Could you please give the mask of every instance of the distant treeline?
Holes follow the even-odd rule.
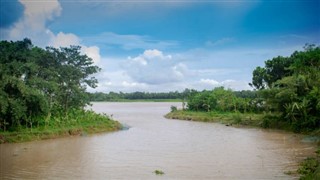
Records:
[[[184,93],[180,93],[177,91],[173,92],[156,93],[148,92],[136,92],[128,93],[118,92],[120,93],[114,92],[105,93],[101,92],[91,93],[90,97],[91,101],[112,101],[131,100],[142,100],[149,99],[153,100],[158,99],[182,99],[184,95],[182,94]]]
[[[107,93],[99,92],[91,93],[90,96],[90,100],[93,101],[113,101],[134,100],[163,100],[176,99],[187,100],[190,95],[200,92],[193,89],[186,89],[182,92],[175,91],[169,92],[134,92],[128,93],[118,92],[120,93],[115,92],[111,92]],[[232,92],[236,97],[245,98],[250,98],[252,99],[257,97],[257,95],[255,91],[245,90],[241,90],[243,91],[232,91]],[[205,91],[200,91],[203,92]]]

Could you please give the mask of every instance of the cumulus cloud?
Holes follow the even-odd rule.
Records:
[[[81,39],[77,36],[76,35],[71,33],[66,33],[60,32],[47,44],[55,47],[68,47],[71,45],[77,45],[81,46],[81,52],[89,57],[93,59],[94,63],[99,63],[101,59],[99,47],[95,46],[89,46],[91,47],[86,46],[81,43]]]
[[[247,81],[243,80],[227,79],[224,78],[220,79],[216,79],[217,75],[223,73],[228,70],[220,69],[190,69],[183,63],[177,62],[175,54],[171,56],[163,52],[156,49],[148,50],[135,57],[129,58],[125,61],[119,57],[115,57],[103,58],[100,65],[104,67],[101,72],[96,75],[96,77],[99,81],[98,87],[95,89],[87,89],[91,92],[108,92],[112,91],[117,92],[121,91],[124,92],[133,92],[138,91],[157,92],[182,91],[186,88],[202,91],[204,89],[211,90],[216,87],[224,86],[226,88],[230,88],[234,90],[251,89]],[[176,78],[171,79],[169,78],[170,74]],[[136,74],[132,73],[136,69]]]
[[[88,57],[92,58],[93,62],[96,64],[98,64],[100,62],[101,58],[100,51],[99,47],[95,46],[92,46],[88,47],[84,45],[80,45],[82,46],[82,49],[81,49],[83,53],[84,55],[85,53]]]
[[[24,8],[23,17],[11,27],[7,29],[1,29],[2,33],[1,35],[6,39],[15,40],[20,40],[26,37],[31,38],[37,45],[43,46],[47,44],[48,40],[54,36],[50,30],[46,28],[46,22],[51,20],[55,17],[60,15],[62,9],[58,1],[56,0],[42,2],[40,1],[34,1],[20,0],[20,2]]]
[[[199,90],[206,89],[210,90],[216,87],[220,87],[222,86],[229,89],[236,90],[245,90],[252,89],[248,84],[248,82],[244,81],[238,81],[230,79],[224,80],[219,82],[219,81],[212,79],[200,79],[199,81],[192,84],[191,83],[191,88],[194,87],[194,88]]]
[[[89,93],[90,92],[112,92],[110,91],[117,92],[126,92],[145,91],[151,91],[152,89],[150,85],[143,83],[139,83],[134,81],[133,82],[131,78],[126,75],[121,71],[116,71],[112,72],[107,72],[101,73],[108,77],[106,77],[96,76],[97,79],[99,79],[99,83],[96,89],[88,88]],[[157,86],[158,90],[162,91],[162,89]]]
[[[211,86],[218,86],[221,84],[217,81],[212,79],[202,79],[201,78],[200,83],[207,84]]]
[[[3,29],[0,29],[1,33],[1,38],[14,41],[22,39],[26,37],[31,39],[35,45],[43,47],[47,46],[62,47],[67,47],[71,45],[78,45],[82,47],[82,53],[87,55],[92,58],[95,63],[97,63],[101,60],[100,53],[100,49],[96,46],[91,46],[89,47],[81,43],[81,39],[75,35],[76,34],[59,32],[58,34],[55,34],[46,26],[47,22],[52,20],[61,14],[62,8],[58,0],[43,1],[36,1],[20,0],[20,2],[24,7],[23,17],[11,27]]]
[[[179,63],[174,60],[171,55],[165,55],[163,52],[156,49],[151,50],[145,50],[144,53],[132,58],[128,56],[128,60],[122,66],[125,70],[128,75],[135,81],[140,83],[153,84],[162,84],[183,81],[188,74],[188,70],[187,66],[182,63]]]
[[[66,33],[60,32],[55,36],[54,36],[49,43],[51,45],[55,47],[66,47],[72,45],[79,45],[80,43],[80,38],[77,36],[71,33]]]

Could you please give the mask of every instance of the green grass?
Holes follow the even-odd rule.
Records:
[[[110,119],[109,117],[105,115],[97,114],[91,111],[75,110],[70,112],[66,115],[61,115],[54,117],[50,117],[48,120],[42,119],[39,125],[34,125],[32,129],[31,127],[26,128],[22,126],[12,129],[8,131],[0,131],[0,143],[14,143],[55,138],[61,137],[92,134],[96,133],[113,131],[121,129],[122,125],[118,122]]]
[[[318,142],[318,148],[316,152],[316,157],[309,157],[305,159],[305,160],[301,162],[298,170],[296,171],[301,175],[300,179],[303,180],[307,180],[320,179],[320,145]]]
[[[229,125],[240,125],[251,126],[255,126],[257,127],[262,125],[263,119],[263,114],[244,113],[234,112],[201,112],[189,111],[177,110],[179,111],[174,111],[169,113],[165,115],[166,118],[173,119],[177,119],[194,121],[209,122],[215,122],[224,124]]]
[[[317,158],[311,157],[313,158],[309,157],[302,161],[298,170],[296,171],[303,176],[300,177],[300,179],[305,180],[320,179],[320,172],[319,159]]]

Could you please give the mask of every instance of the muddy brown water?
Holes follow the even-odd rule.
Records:
[[[214,123],[207,123],[165,119],[163,115],[170,111],[170,105],[181,106],[181,103],[93,103],[93,110],[100,113],[107,113],[131,128],[116,132],[94,135],[63,138],[15,144],[0,144],[0,179],[293,179],[298,178],[283,173],[295,169],[299,161],[305,157],[311,155],[315,150],[315,143],[303,141],[304,136],[279,131],[250,128],[237,128]],[[154,170],[162,170],[165,175],[155,175]]]

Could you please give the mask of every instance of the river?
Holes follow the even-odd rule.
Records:
[[[249,128],[237,128],[215,123],[207,123],[165,119],[163,115],[170,111],[170,105],[181,106],[181,103],[148,103],[132,102],[128,103],[93,103],[92,109],[97,112],[111,115],[122,123],[130,127],[128,130],[87,136],[79,136],[39,141],[13,144],[0,144],[0,179],[294,179],[295,177],[284,174],[285,171],[293,170],[297,167],[298,161],[311,154],[315,151],[315,144],[303,141],[303,136],[280,131]],[[154,170],[162,170],[165,175],[155,175]]]

